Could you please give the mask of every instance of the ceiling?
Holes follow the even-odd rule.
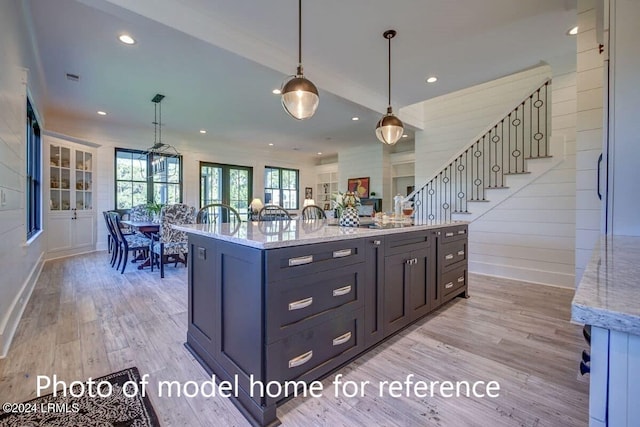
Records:
[[[286,76],[294,73],[297,60],[297,2],[293,0],[184,0],[177,2],[170,0],[27,0],[46,90],[44,105],[47,130],[94,142],[108,140],[144,147],[153,143],[153,97],[157,92],[166,96],[162,103],[163,141],[180,147],[207,151],[223,144],[243,149],[287,151],[294,150],[316,157],[331,155],[346,145],[377,144],[373,129],[387,105],[387,43],[381,32],[392,27],[399,33],[392,43],[392,104],[396,112],[408,105],[529,68],[545,61],[553,66],[569,58],[575,61],[576,41],[564,33],[576,23],[576,0],[414,0],[392,1],[368,0],[303,1],[303,62],[306,76],[320,88],[320,103],[317,113],[309,120],[297,121],[286,115],[272,89],[279,87]],[[421,125],[420,117],[402,116],[411,136]],[[118,34],[130,33],[138,43],[128,47],[117,40]],[[426,76],[438,75],[438,83],[425,84]],[[81,76],[78,82],[67,80],[67,72]],[[109,113],[98,117],[98,109]]]

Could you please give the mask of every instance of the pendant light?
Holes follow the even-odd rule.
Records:
[[[303,120],[312,117],[318,107],[319,99],[317,87],[311,82],[303,76],[301,40],[302,34],[302,17],[301,6],[302,0],[299,0],[299,38],[298,61],[297,71],[296,75],[291,77],[283,86],[281,90],[282,98],[282,104],[286,112],[294,118],[298,120]]]
[[[394,145],[403,135],[403,122],[393,114],[391,104],[391,40],[397,34],[395,30],[388,30],[383,33],[383,37],[388,40],[389,44],[388,51],[388,102],[387,113],[380,120],[377,124],[376,131],[376,137],[385,144]]]

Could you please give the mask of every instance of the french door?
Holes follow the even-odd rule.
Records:
[[[247,218],[249,205],[252,193],[252,167],[212,163],[200,162],[200,207],[215,203],[221,203],[229,205],[238,211],[242,219]],[[223,222],[228,221],[228,218],[223,218]]]

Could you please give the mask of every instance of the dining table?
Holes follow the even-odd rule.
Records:
[[[150,221],[144,221],[122,220],[121,224],[141,233],[150,238],[152,234],[158,233],[160,228],[160,224]],[[131,261],[135,262],[144,260],[144,262],[136,267],[140,270],[151,265],[151,255],[149,254],[145,260],[144,256],[140,256]]]

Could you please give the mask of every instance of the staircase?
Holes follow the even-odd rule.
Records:
[[[411,193],[406,199],[414,201],[414,221],[418,224],[427,224],[449,222],[453,220],[462,220],[473,221],[515,193],[561,161],[561,158],[552,158],[550,147],[552,140],[549,135],[551,131],[551,80],[548,79],[496,123],[485,130],[454,156],[446,166],[432,177],[425,185]]]

